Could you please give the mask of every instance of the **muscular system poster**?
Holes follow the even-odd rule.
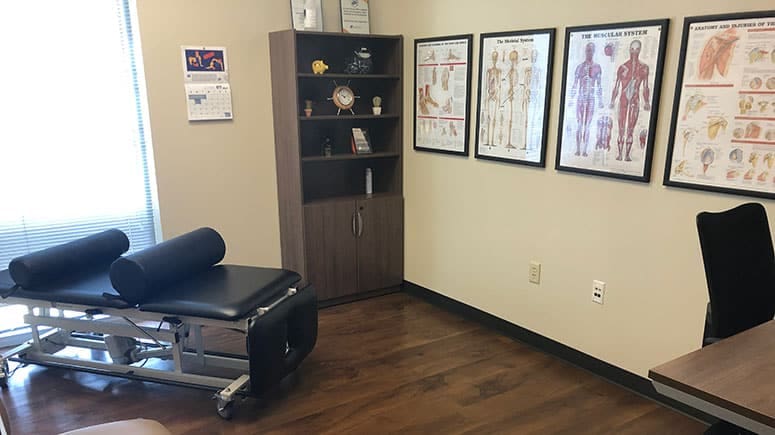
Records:
[[[476,158],[488,159],[543,167],[545,153],[547,109],[551,77],[551,60],[553,56],[554,29],[542,30],[481,34],[480,66],[477,108]]]
[[[665,184],[735,193],[746,193],[757,196],[775,197],[775,14],[766,15],[756,14],[686,18],[679,70],[665,179]]]
[[[655,127],[668,20],[594,26],[573,27],[567,29],[560,127],[558,136],[557,169],[644,181],[649,181]]]
[[[418,150],[427,150],[453,154],[468,155],[468,125],[470,101],[471,53],[472,35],[456,36],[415,40],[415,107],[414,130],[414,148]]]

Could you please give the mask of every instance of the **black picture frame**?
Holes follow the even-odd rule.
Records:
[[[659,108],[663,70],[670,19],[649,20],[593,25],[575,26],[566,28],[561,92],[555,170],[648,183],[650,181],[655,137]],[[576,82],[569,85],[569,69],[570,51],[584,49],[585,56],[588,44],[582,44],[586,38],[594,43],[604,41],[603,56],[610,57],[610,64],[604,65],[597,64],[600,70],[598,98],[596,105],[592,96],[593,113],[601,111],[594,126],[598,134],[591,153],[589,152],[592,122],[589,118],[580,119],[578,106],[570,106],[568,93]],[[645,127],[638,122],[642,117],[635,118],[636,125],[630,128],[629,124],[622,128],[622,117],[615,114],[614,99],[619,98],[618,108],[621,114],[625,89],[623,82],[620,90],[617,81],[618,70],[625,67],[620,58],[614,59],[617,54],[630,54],[636,39],[640,42],[639,52],[642,58],[655,49],[657,53],[649,59],[647,66],[655,65],[653,72],[654,79],[648,88],[651,101],[648,120]],[[586,124],[582,132],[576,130],[575,141],[570,133],[572,129],[566,122],[566,108],[576,111],[577,124]],[[635,149],[642,159],[639,168],[630,169],[630,148],[636,147],[635,130],[640,126],[637,141],[639,149]],[[563,163],[563,156],[569,156],[567,149],[571,149],[569,160],[590,159],[592,164],[587,166]],[[608,83],[613,83],[606,96],[602,93],[604,76],[609,79]],[[638,98],[639,113],[646,111],[643,101]],[[642,81],[634,97],[643,94],[644,89]],[[578,48],[570,41],[576,34],[579,39]],[[602,169],[593,165],[604,166],[610,161],[613,166],[609,169]],[[649,35],[647,28],[656,28],[658,35]],[[599,47],[595,46],[593,56],[598,56]],[[615,131],[619,136],[611,146]],[[655,44],[647,38],[658,38]],[[574,144],[568,142],[575,142],[576,152],[571,151]],[[614,151],[609,159],[608,151]],[[620,130],[625,130],[622,138]],[[587,70],[588,75],[595,72]],[[594,66],[587,66],[594,71]],[[648,78],[652,70],[650,66]],[[603,102],[609,102],[606,107]],[[583,66],[578,64],[577,69]],[[610,101],[605,97],[610,96]]]
[[[554,59],[554,46],[556,29],[552,28],[486,33],[480,35],[479,77],[477,89],[477,99],[475,145],[475,158],[514,164],[538,167],[545,167],[546,152]],[[545,62],[540,65],[531,65],[532,77],[531,84],[535,83],[536,78],[544,80],[540,90],[544,97],[539,100],[529,100],[541,105],[535,110],[543,116],[538,123],[541,129],[541,139],[536,143],[540,148],[537,152],[538,160],[527,159],[527,149],[522,157],[520,151],[525,148],[516,147],[511,144],[511,128],[508,132],[510,136],[507,144],[504,148],[509,155],[514,150],[514,156],[499,156],[482,152],[484,146],[488,152],[495,152],[502,153],[498,146],[480,143],[483,130],[483,89],[490,85],[484,80],[487,72],[485,64],[485,51],[489,51],[490,40],[495,40],[495,44],[511,44],[514,50],[509,55],[517,52],[515,45],[520,45],[521,49],[523,45],[532,46],[535,38],[540,35],[546,35],[548,39],[545,47],[540,47],[546,51],[541,56]],[[518,112],[520,121],[525,119],[525,130],[529,129],[527,125],[531,116],[514,107],[514,100],[510,104],[510,117]],[[522,59],[518,58],[515,68],[519,81],[520,68],[524,77],[525,70],[517,66],[526,60],[532,63],[535,59],[527,59],[521,55],[517,55]],[[525,98],[526,87],[523,83],[521,92],[521,98]],[[499,62],[506,62],[505,51]],[[531,49],[531,58],[536,50]],[[528,133],[524,133],[526,143]],[[502,131],[504,121],[500,122]],[[504,142],[501,137],[501,148]],[[493,126],[497,124],[497,116]],[[498,53],[496,46],[494,53]],[[490,125],[487,129],[489,134]]]
[[[472,57],[473,47],[473,34],[456,35],[427,38],[419,38],[414,40],[414,86],[413,91],[414,95],[413,102],[413,150],[418,151],[423,151],[454,155],[469,156],[470,105],[471,97]],[[418,67],[434,66],[453,66],[465,65],[465,86],[466,92],[463,111],[461,120],[458,116],[434,116],[430,114],[420,114],[420,93],[418,89]],[[437,121],[449,122],[450,130],[454,129],[454,136],[449,132],[450,137],[462,137],[463,141],[462,149],[450,149],[443,146],[434,147],[418,141],[418,117],[422,118],[424,126],[433,125],[434,117]],[[435,62],[441,59],[435,59],[433,63],[426,60],[422,64],[417,62],[423,60],[418,56],[418,52],[425,44],[434,47],[443,47],[447,44],[452,44],[465,40],[465,57],[457,56],[459,62]],[[448,56],[452,58],[452,52],[450,48]],[[428,89],[425,82],[423,89]],[[433,127],[434,131],[438,126],[437,125]]]
[[[718,29],[720,35],[724,25],[732,25],[735,21],[750,20],[762,24],[765,28],[775,30],[775,10],[759,11],[686,17],[684,21],[676,84],[663,180],[663,185],[667,186],[726,194],[775,199],[775,179],[771,170],[759,174],[769,173],[764,182],[753,176],[747,180],[748,172],[741,171],[748,166],[748,171],[756,170],[756,165],[751,162],[751,154],[757,150],[748,136],[747,123],[741,123],[749,118],[741,103],[744,96],[762,93],[751,89],[751,82],[746,82],[745,71],[740,77],[720,78],[720,73],[716,66],[711,67],[709,81],[705,88],[722,87],[713,79],[724,80],[732,84],[732,88],[737,94],[733,102],[734,107],[722,104],[724,100],[718,93],[715,97],[714,114],[730,115],[721,108],[726,107],[735,114],[729,128],[724,129],[724,135],[729,135],[729,154],[723,149],[722,141],[714,146],[710,141],[706,144],[684,135],[688,131],[691,135],[693,127],[681,115],[682,108],[687,119],[700,114],[701,109],[690,110],[691,99],[698,94],[702,100],[702,84],[708,77],[702,77],[701,65],[693,64],[699,77],[688,77],[695,81],[687,84],[687,58],[690,43],[694,42],[692,32],[700,32]],[[705,146],[699,153],[699,161],[691,162],[686,159],[686,147],[689,142],[694,142],[695,151]],[[722,178],[718,172],[715,181],[706,176],[706,172],[717,160],[724,161],[728,162],[713,169],[725,173]],[[709,164],[703,161],[706,149],[711,149],[714,156]],[[687,168],[696,166],[697,177],[683,173]],[[748,160],[742,148],[750,144],[753,150],[748,155]],[[769,120],[771,131],[775,132],[775,114]],[[741,138],[736,138],[737,130],[746,125]],[[745,67],[750,71],[755,67],[754,62],[744,63]],[[761,142],[765,146],[775,146],[775,140]],[[739,55],[750,56],[748,49],[738,51]],[[732,180],[730,178],[738,166],[742,169]],[[738,187],[734,185],[734,180],[743,175]],[[755,187],[763,187],[769,185],[769,190],[756,190]],[[687,89],[698,89],[689,96],[690,91],[683,92]],[[736,164],[732,156],[740,150],[734,157],[739,157]],[[680,145],[681,157],[676,156]],[[744,41],[737,41],[736,44],[744,45]],[[699,176],[699,170],[703,170],[703,177]],[[680,180],[685,177],[695,181]],[[739,27],[746,33],[747,27]],[[775,96],[775,87],[770,94]],[[720,25],[714,29],[714,22]],[[765,45],[772,43],[771,38]],[[708,129],[711,124],[708,117]],[[775,158],[775,152],[769,158]],[[693,28],[696,23],[701,26]],[[767,166],[773,164],[767,161]],[[771,69],[772,63],[768,62]]]

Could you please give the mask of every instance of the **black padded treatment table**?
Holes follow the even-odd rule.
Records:
[[[225,254],[225,242],[214,229],[201,228],[131,255],[122,256],[129,248],[128,238],[120,230],[110,230],[14,259],[7,270],[0,271],[0,302],[26,305],[29,310],[24,321],[31,326],[32,340],[0,355],[0,386],[7,386],[10,361],[68,368],[122,377],[212,389],[216,391],[218,414],[231,419],[236,395],[263,395],[297,368],[314,347],[317,339],[317,300],[313,286],[298,288],[301,278],[297,273],[282,269],[219,264]],[[205,349],[202,327],[236,330],[246,334],[246,355],[235,355],[211,352]],[[78,348],[104,351],[109,358],[84,359],[84,352],[77,353]],[[172,361],[168,363],[145,365],[151,359]],[[236,373],[236,378],[211,373]]]

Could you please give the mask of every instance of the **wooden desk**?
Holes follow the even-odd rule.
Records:
[[[775,320],[773,320],[649,370],[649,377],[659,393],[729,422],[760,434],[775,434]]]

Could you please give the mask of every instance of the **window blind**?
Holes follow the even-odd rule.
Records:
[[[27,0],[0,2],[0,41],[4,41],[5,63],[0,68],[0,77],[5,85],[0,105],[0,245],[0,270],[14,257],[110,228],[122,229],[129,236],[131,250],[139,250],[155,243],[158,231],[154,176],[141,53],[135,25],[134,0]]]

